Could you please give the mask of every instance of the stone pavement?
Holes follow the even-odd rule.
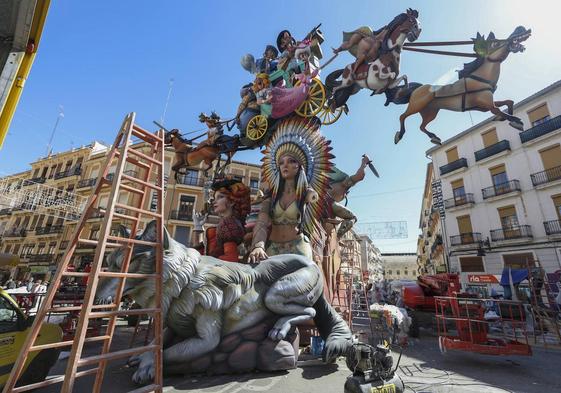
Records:
[[[536,348],[532,357],[511,356],[507,357],[493,357],[461,352],[449,352],[443,356],[439,351],[436,338],[425,334],[421,339],[413,339],[410,346],[403,353],[398,373],[407,386],[406,392],[426,393],[496,393],[515,392],[526,393],[561,392],[561,353]],[[335,364],[325,365],[317,359],[300,360],[297,369],[278,373],[262,373],[216,376],[169,377],[165,379],[165,392],[224,393],[268,392],[275,393],[318,393],[343,392],[344,380],[351,374],[342,358]],[[109,393],[126,392],[138,387],[129,381],[134,370],[127,368],[124,360],[111,363],[106,375],[102,391]],[[94,378],[86,377],[77,380],[74,392],[89,392]],[[116,338],[117,344],[126,345],[130,338],[130,328],[120,327],[119,334]],[[52,370],[51,375],[59,375],[64,372],[65,360],[60,360]],[[37,390],[37,392],[53,393],[59,391],[61,385],[55,385],[48,388]],[[397,362],[397,353],[393,360]]]

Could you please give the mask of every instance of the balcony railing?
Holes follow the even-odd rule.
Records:
[[[204,178],[200,178],[186,175],[178,175],[177,178],[177,184],[187,185],[192,186],[203,187],[205,182]]]
[[[54,179],[57,180],[63,178],[73,176],[82,174],[81,173],[81,167],[73,167],[62,172],[56,173],[55,172]]]
[[[463,167],[468,167],[467,161],[465,158],[461,158],[457,160],[447,164],[440,167],[440,174],[443,175]]]
[[[3,237],[6,238],[25,237],[27,233],[26,229],[24,228],[11,228],[3,233]]]
[[[502,140],[497,143],[475,152],[475,161],[479,161],[486,158],[507,150],[511,150],[509,140]]]
[[[0,210],[0,216],[7,215],[11,214],[12,208],[5,208]]]
[[[464,233],[459,235],[453,236],[450,237],[451,243],[452,246],[456,246],[473,244],[478,243],[482,241],[481,234],[482,233],[476,233],[471,232],[467,233]]]
[[[516,191],[521,191],[520,184],[518,180],[512,180],[507,182],[506,182],[482,189],[483,199],[487,199],[492,197],[501,195]]]
[[[36,235],[54,234],[63,232],[63,226],[61,225],[52,225],[54,226],[49,226],[37,227],[35,230]]]
[[[550,119],[529,129],[519,133],[520,138],[522,143],[524,143],[539,137],[547,134],[561,128],[561,115]]]
[[[492,230],[490,232],[492,242],[493,241],[501,241],[514,239],[525,238],[532,238],[533,236],[530,225],[518,225],[510,227]]]
[[[94,186],[97,180],[97,178],[87,178],[89,179],[84,179],[80,180],[77,184],[77,188],[81,188],[90,187]]]
[[[545,231],[547,235],[561,234],[561,220],[551,220],[553,221],[548,221],[544,222]]]
[[[466,193],[456,197],[444,200],[444,204],[445,208],[451,208],[468,204],[473,203],[474,203],[474,195],[471,193]]]
[[[537,173],[531,174],[531,179],[534,186],[538,186],[539,185],[548,183],[557,180],[561,179],[561,166],[557,166]]]
[[[23,181],[22,186],[27,186],[37,184],[41,184],[45,182],[46,181],[45,177],[34,177],[36,178],[27,179]]]
[[[28,254],[27,257],[28,257],[30,262],[50,262],[53,260],[54,256],[54,254]]]
[[[185,221],[192,221],[192,210],[172,210],[170,214],[170,219]]]
[[[65,250],[69,243],[69,241],[62,241],[59,246],[59,250]]]

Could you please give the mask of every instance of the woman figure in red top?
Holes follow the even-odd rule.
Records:
[[[214,200],[212,205],[214,213],[220,217],[220,221],[216,227],[211,227],[206,230],[206,241],[205,254],[227,261],[234,262],[239,262],[238,246],[243,240],[245,233],[245,220],[251,209],[250,198],[250,188],[238,180],[233,180],[227,179],[216,181],[212,186],[214,193]],[[202,233],[202,227],[206,219],[206,215],[196,214],[194,232]]]

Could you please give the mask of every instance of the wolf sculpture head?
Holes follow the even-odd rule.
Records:
[[[188,248],[174,240],[164,227],[163,246],[164,256],[162,271],[163,275],[162,284],[163,315],[166,315],[168,307],[173,298],[177,297],[193,275],[201,256],[196,250]],[[142,279],[136,278],[130,278],[125,281],[124,295],[129,295],[141,306],[147,308],[155,306],[155,278]],[[155,273],[155,250],[152,246],[134,245],[128,270],[129,273],[151,274]],[[114,299],[120,278],[101,278],[96,293],[96,302],[105,303]],[[120,272],[127,252],[127,247],[121,247],[110,253],[106,259],[109,272]],[[135,238],[140,240],[156,242],[156,223],[153,221],[148,224],[143,232]],[[129,234],[123,233],[122,236],[129,237]],[[121,227],[122,232],[126,231]]]

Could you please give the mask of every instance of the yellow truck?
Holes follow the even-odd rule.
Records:
[[[25,315],[11,296],[4,290],[0,288],[0,387],[5,384],[27,335],[29,334],[34,317],[30,317]],[[46,378],[50,369],[56,362],[60,352],[60,348],[53,348],[44,350],[32,352],[28,358],[24,367],[22,375],[17,384],[29,384],[42,381]],[[61,341],[63,332],[59,325],[46,323],[42,326],[35,345],[47,344]]]

